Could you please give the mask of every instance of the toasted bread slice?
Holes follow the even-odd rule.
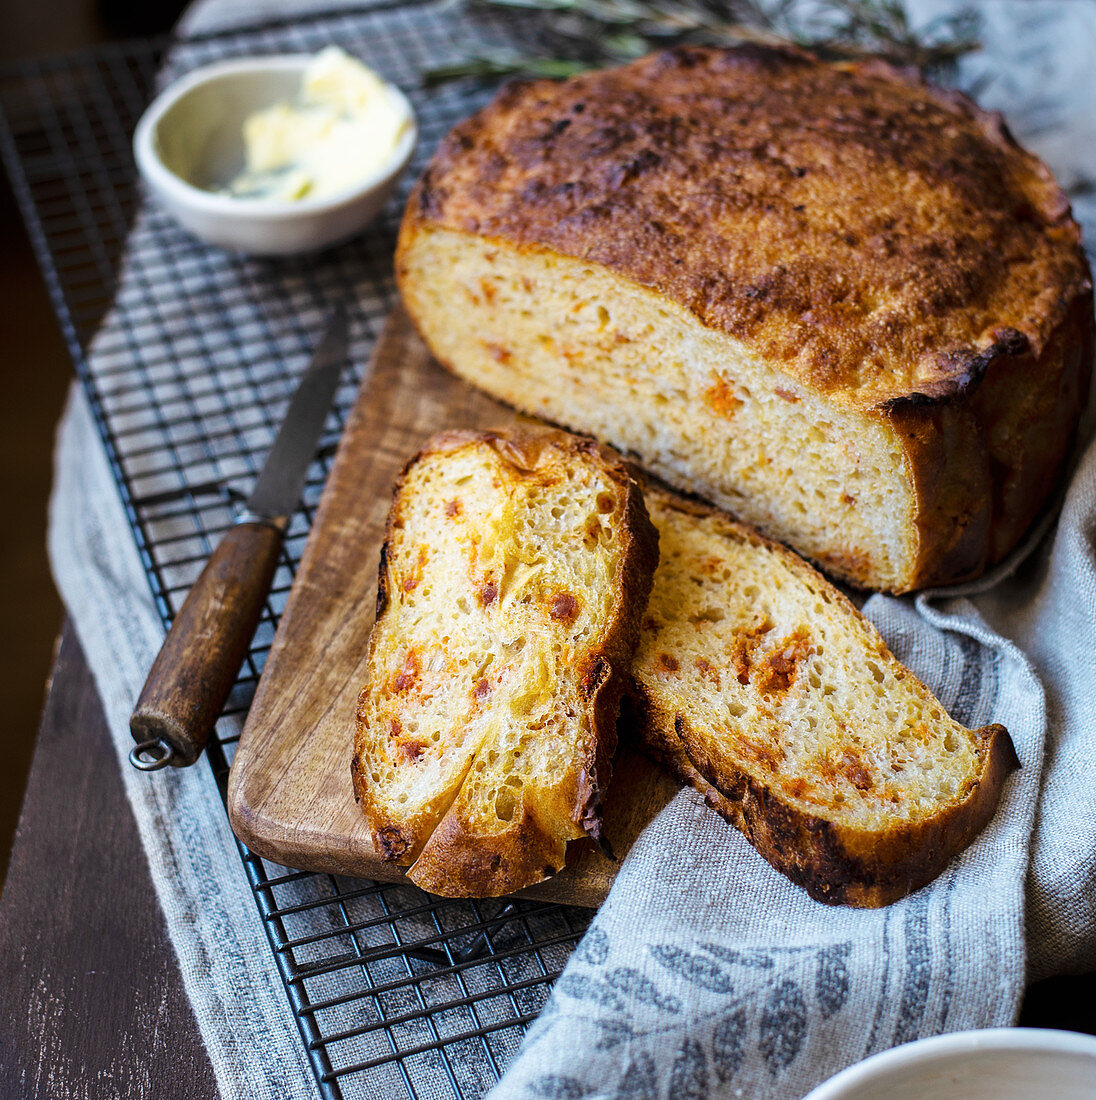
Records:
[[[819,901],[866,907],[884,906],[926,884],[977,835],[992,814],[1006,776],[1018,763],[1008,732],[997,724],[970,731],[951,719],[926,687],[892,656],[878,632],[840,592],[794,554],[717,512],[649,490],[646,503],[660,534],[660,562],[633,667],[634,693],[646,743],[681,779],[693,785],[773,865]]]
[[[376,849],[383,858],[410,866],[409,877],[428,891],[451,896],[497,896],[539,881],[563,868],[568,841],[586,836],[599,840],[599,808],[616,742],[615,720],[657,560],[657,535],[647,516],[640,489],[619,456],[586,439],[559,432],[450,432],[434,437],[405,470],[397,485],[381,557],[377,620],[370,642],[368,681],[359,700],[353,772],[356,795],[369,821]]]

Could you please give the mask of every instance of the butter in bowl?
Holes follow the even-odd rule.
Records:
[[[148,108],[134,132],[134,151],[138,168],[151,193],[180,224],[207,243],[255,255],[286,255],[321,249],[360,234],[380,211],[410,159],[418,135],[413,110],[400,90],[342,51],[332,46],[315,55],[286,55],[233,60],[202,68],[168,87]]]

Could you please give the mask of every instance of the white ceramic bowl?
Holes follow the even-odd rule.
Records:
[[[960,1032],[924,1039],[877,1054],[846,1069],[813,1090],[804,1100],[1036,1100],[1092,1100],[1096,1095],[1096,1037],[1078,1033],[1017,1027]]]
[[[255,255],[287,255],[323,248],[359,234],[381,209],[411,157],[418,134],[413,111],[398,88],[392,90],[406,106],[411,123],[388,160],[374,174],[341,193],[323,198],[282,202],[217,194],[213,189],[226,186],[244,166],[243,122],[253,112],[294,96],[312,55],[282,55],[226,61],[202,68],[172,84],[152,102],[139,121],[134,137],[134,152],[138,169],[154,196],[185,228],[209,243]]]

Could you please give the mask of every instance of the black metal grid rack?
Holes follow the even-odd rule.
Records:
[[[501,46],[513,31],[500,20],[469,19],[442,2],[381,3],[369,7],[182,41],[142,41],[12,67],[0,76],[0,149],[113,472],[162,620],[167,626],[250,485],[331,301],[357,302],[352,321],[352,357],[318,457],[312,467],[257,634],[208,755],[223,792],[238,733],[270,646],[359,377],[392,300],[391,256],[407,183],[369,234],[315,258],[258,262],[203,247],[140,197],[130,147],[131,133],[158,82],[217,59],[253,53],[311,52],[333,42],[360,56],[409,93],[419,118],[420,142],[410,182],[444,131],[484,101],[489,90],[476,86],[421,87],[422,70],[458,59],[470,43]],[[520,901],[448,902],[413,888],[284,870],[241,848],[241,856],[294,1014],[324,1097],[479,1097],[498,1077],[591,917],[585,910]]]

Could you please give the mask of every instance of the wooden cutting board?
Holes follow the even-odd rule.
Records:
[[[379,553],[393,485],[400,470],[432,433],[445,428],[487,428],[514,424],[519,415],[456,379],[434,362],[401,309],[388,319],[344,433],[308,541],[234,759],[229,780],[229,815],[235,834],[254,852],[289,867],[391,881],[404,879],[401,869],[376,857],[365,820],[353,798],[350,767],[357,697],[364,679],[366,648],[374,617]],[[678,784],[646,758],[622,746],[604,807],[605,833],[618,860],[625,855],[642,829],[679,789]],[[572,846],[566,870],[522,895],[578,905],[598,906],[607,894],[618,865],[585,841]]]

